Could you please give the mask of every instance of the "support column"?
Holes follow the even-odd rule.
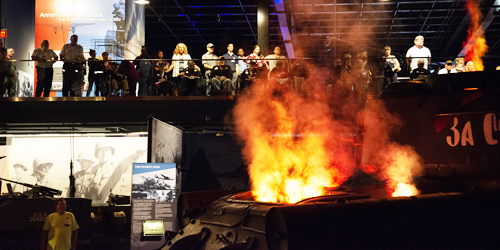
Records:
[[[257,27],[258,31],[257,34],[258,40],[258,44],[261,48],[261,54],[264,55],[268,55],[269,49],[269,1],[267,0],[258,0],[257,19]]]

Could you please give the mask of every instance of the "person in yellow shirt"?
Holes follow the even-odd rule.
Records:
[[[46,218],[42,233],[40,245],[40,250],[75,250],[78,234],[78,229],[79,227],[74,216],[71,212],[66,212],[66,202],[64,198],[61,198],[56,201],[56,212],[51,214]]]

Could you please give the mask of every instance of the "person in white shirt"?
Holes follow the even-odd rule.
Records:
[[[60,53],[60,58],[64,61],[63,70],[63,85],[62,94],[64,97],[71,96],[81,96],[82,87],[83,65],[86,61],[83,52],[83,47],[77,44],[78,40],[78,35],[72,35],[70,39],[71,43],[64,45]]]
[[[203,55],[202,56],[202,63],[204,70],[205,68],[206,86],[206,95],[209,96],[211,92],[211,87],[212,85],[211,80],[212,68],[217,66],[218,56],[213,53],[214,51],[214,46],[212,43],[208,43],[207,46],[207,52]]]
[[[48,40],[43,40],[41,44],[41,48],[38,48],[33,51],[32,60],[37,60],[37,66],[36,64],[37,74],[37,83],[35,95],[37,97],[41,97],[42,93],[45,98],[49,96],[53,78],[53,69],[52,67],[54,63],[58,58],[57,54],[51,49],[49,49],[49,44]]]
[[[180,76],[182,76],[181,74],[187,67],[188,69],[188,61],[192,59],[188,52],[187,46],[183,43],[178,43],[173,53],[172,62],[170,66],[166,71],[166,73],[172,71],[172,75],[173,79],[172,79],[177,85],[178,86],[179,85],[181,80]],[[176,93],[178,93],[178,90],[175,90]]]
[[[431,61],[431,53],[429,49],[427,47],[423,46],[424,42],[424,37],[420,35],[416,37],[414,41],[415,45],[408,50],[406,56],[406,61],[409,66],[411,67],[410,71],[411,73],[414,69],[418,68],[418,61],[423,58],[425,65],[424,63],[424,68],[428,70],[428,65]]]
[[[445,68],[441,69],[438,73],[439,75],[443,74],[458,73],[458,71],[457,70],[452,68],[453,66],[453,62],[450,60],[448,60],[445,65]]]
[[[264,59],[268,59],[264,61],[266,64],[268,72],[269,72],[268,77],[270,77],[270,73],[276,66],[278,62],[279,61],[283,62],[287,71],[288,71],[288,65],[286,61],[286,57],[282,55],[281,56],[281,51],[280,47],[275,47],[274,51],[274,54],[271,54],[265,57]],[[285,59],[283,60],[277,60],[279,59]]]

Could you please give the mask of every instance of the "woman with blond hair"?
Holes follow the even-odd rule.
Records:
[[[471,61],[467,62],[467,63],[465,67],[465,72],[472,72],[476,71],[475,68],[474,63]]]
[[[188,68],[188,61],[191,60],[191,57],[188,53],[188,51],[187,46],[183,43],[178,43],[173,53],[172,62],[166,73],[172,71],[172,81],[174,82],[175,94],[177,97],[178,93],[177,86],[178,86],[181,80],[179,76],[181,76],[183,71]]]
[[[181,72],[185,69],[188,68],[188,61],[191,60],[191,56],[188,54],[188,50],[186,45],[182,43],[178,43],[173,53],[172,62],[171,66],[168,68],[167,73],[173,70],[172,75],[175,78],[179,76],[180,72]]]
[[[465,61],[463,56],[460,56],[456,58],[456,64],[451,68],[454,69],[458,72],[465,72],[465,68],[464,61]]]

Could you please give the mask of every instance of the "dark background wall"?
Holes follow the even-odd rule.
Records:
[[[182,179],[182,192],[217,190],[227,190],[232,188],[241,189],[245,189],[249,188],[249,179],[246,165],[242,162],[241,148],[230,134],[226,134],[223,136],[216,136],[212,134],[201,135],[197,134],[189,134],[185,133],[183,136],[183,146]]]
[[[35,47],[34,41],[35,39],[35,20],[34,16],[35,10],[35,0],[26,0],[2,1],[2,2],[2,11],[1,15],[3,28],[7,28],[8,32],[8,37],[4,41],[5,48],[14,48],[15,52],[14,59],[21,60],[31,59],[31,54]],[[18,62],[16,65],[17,69],[33,75],[34,73],[34,63]]]

